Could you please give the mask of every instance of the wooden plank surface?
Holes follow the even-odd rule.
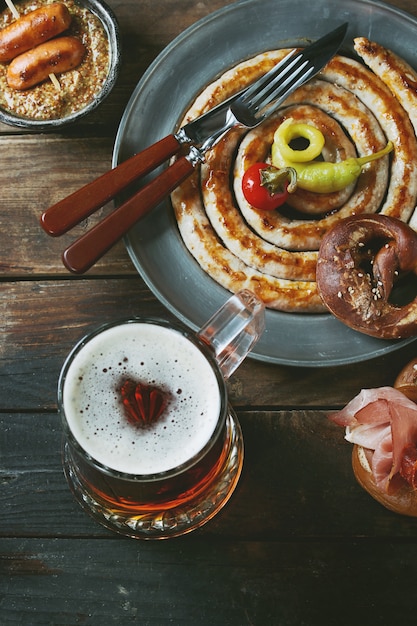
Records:
[[[159,52],[187,27],[231,1],[108,0],[118,17],[123,40],[123,62],[120,78],[112,94],[98,110],[78,124],[56,132],[34,134],[0,124],[0,320],[0,626],[137,624],[141,626],[332,626],[409,624],[416,612],[417,521],[390,513],[369,497],[356,483],[351,468],[351,446],[343,439],[343,431],[328,420],[329,413],[345,404],[363,387],[391,385],[401,368],[416,354],[415,344],[369,362],[330,368],[295,368],[247,360],[228,381],[231,402],[237,411],[245,438],[245,461],[241,480],[229,503],[210,523],[185,538],[159,542],[132,541],[113,534],[88,517],[74,500],[63,475],[61,461],[62,431],[56,404],[57,377],[68,351],[87,331],[108,320],[144,314],[173,318],[140,278],[121,242],[84,277],[70,276],[60,261],[61,249],[100,218],[112,207],[107,207],[62,239],[49,238],[39,227],[39,215],[46,208],[110,168],[117,126],[136,84]],[[396,0],[392,4],[417,16],[417,8],[411,0]]]
[[[415,522],[389,513],[368,498],[354,481],[348,468],[349,458],[338,429],[325,420],[320,412],[240,413],[246,444],[245,470],[237,490],[224,510],[209,524],[187,537],[166,542],[140,542],[117,537],[90,520],[73,500],[60,469],[60,425],[56,414],[5,414],[0,425],[4,436],[1,450],[0,576],[3,599],[1,605],[6,624],[112,624],[116,622],[146,624],[195,624],[227,626],[275,624],[353,624],[360,610],[360,619],[373,624],[406,623],[415,604],[414,583],[417,572]],[[387,580],[392,580],[393,570],[399,586],[392,582],[389,595],[386,591]]]
[[[170,625],[237,626],[336,624],[343,626],[371,623],[375,626],[386,626],[391,623],[402,625],[411,623],[416,609],[415,586],[417,554],[415,545],[407,543],[387,543],[355,541],[313,542],[248,542],[232,541],[225,543],[195,536],[189,540],[182,539],[162,544],[135,543],[111,538],[89,541],[29,539],[7,539],[7,555],[2,564],[7,594],[1,605],[9,624],[130,624],[166,626]],[[402,585],[394,586],[400,575]]]
[[[328,420],[325,411],[251,411],[238,411],[245,442],[245,459],[242,477],[231,500],[218,516],[196,533],[200,536],[216,538],[220,541],[241,540],[271,541],[339,540],[343,537],[350,540],[362,538],[381,539],[416,538],[416,523],[414,519],[392,514],[371,499],[357,484],[353,476],[350,463],[351,447],[343,440],[343,431]],[[61,467],[61,423],[56,413],[4,413],[0,418],[3,435],[0,447],[2,466],[0,477],[0,537],[14,537],[110,536],[109,532],[91,520],[74,500],[67,486]]]
[[[69,243],[99,221],[111,206],[102,209],[65,237],[53,238],[44,233],[39,224],[41,212],[111,168],[113,137],[66,138],[47,135],[43,137],[31,135],[19,137],[0,136],[0,150],[3,156],[0,171],[0,184],[2,191],[2,200],[0,204],[0,226],[7,236],[3,238],[0,253],[0,270],[3,277],[20,277],[24,275],[62,275],[68,277],[68,272],[61,262],[61,253]],[[135,271],[121,242],[98,264],[95,273],[131,274]]]

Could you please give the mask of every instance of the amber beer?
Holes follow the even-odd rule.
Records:
[[[224,379],[211,351],[196,336],[163,321],[134,319],[104,326],[80,342],[69,355],[60,376],[58,398],[65,429],[64,467],[69,484],[80,503],[100,522],[116,531],[136,537],[165,537],[183,533],[200,525],[212,517],[231,495],[240,474],[243,457],[243,446],[238,422],[228,406]]]

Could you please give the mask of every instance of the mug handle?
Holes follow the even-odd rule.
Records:
[[[226,381],[241,363],[261,336],[265,328],[265,305],[255,294],[248,289],[244,289],[232,296],[207,322],[197,333],[197,337],[214,351],[215,358]]]

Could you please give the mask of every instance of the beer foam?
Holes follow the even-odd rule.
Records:
[[[208,442],[216,427],[221,405],[219,384],[210,364],[198,348],[180,333],[153,323],[130,322],[107,329],[90,340],[75,356],[66,374],[63,391],[63,405],[68,426],[81,447],[97,461],[119,472],[134,474],[152,474],[166,471],[186,462],[201,450]],[[165,411],[156,423],[143,428],[128,422],[118,391],[121,381],[128,379],[170,390],[171,398]]]

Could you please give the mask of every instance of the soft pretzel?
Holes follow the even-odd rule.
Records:
[[[334,228],[325,235],[320,246],[316,277],[319,292],[325,304],[333,314],[351,328],[372,336],[389,339],[410,337],[417,334],[417,298],[402,306],[391,303],[390,298],[396,277],[403,273],[413,272],[417,265],[417,233],[406,224],[395,218],[382,215],[364,215],[350,217],[340,221]]]

